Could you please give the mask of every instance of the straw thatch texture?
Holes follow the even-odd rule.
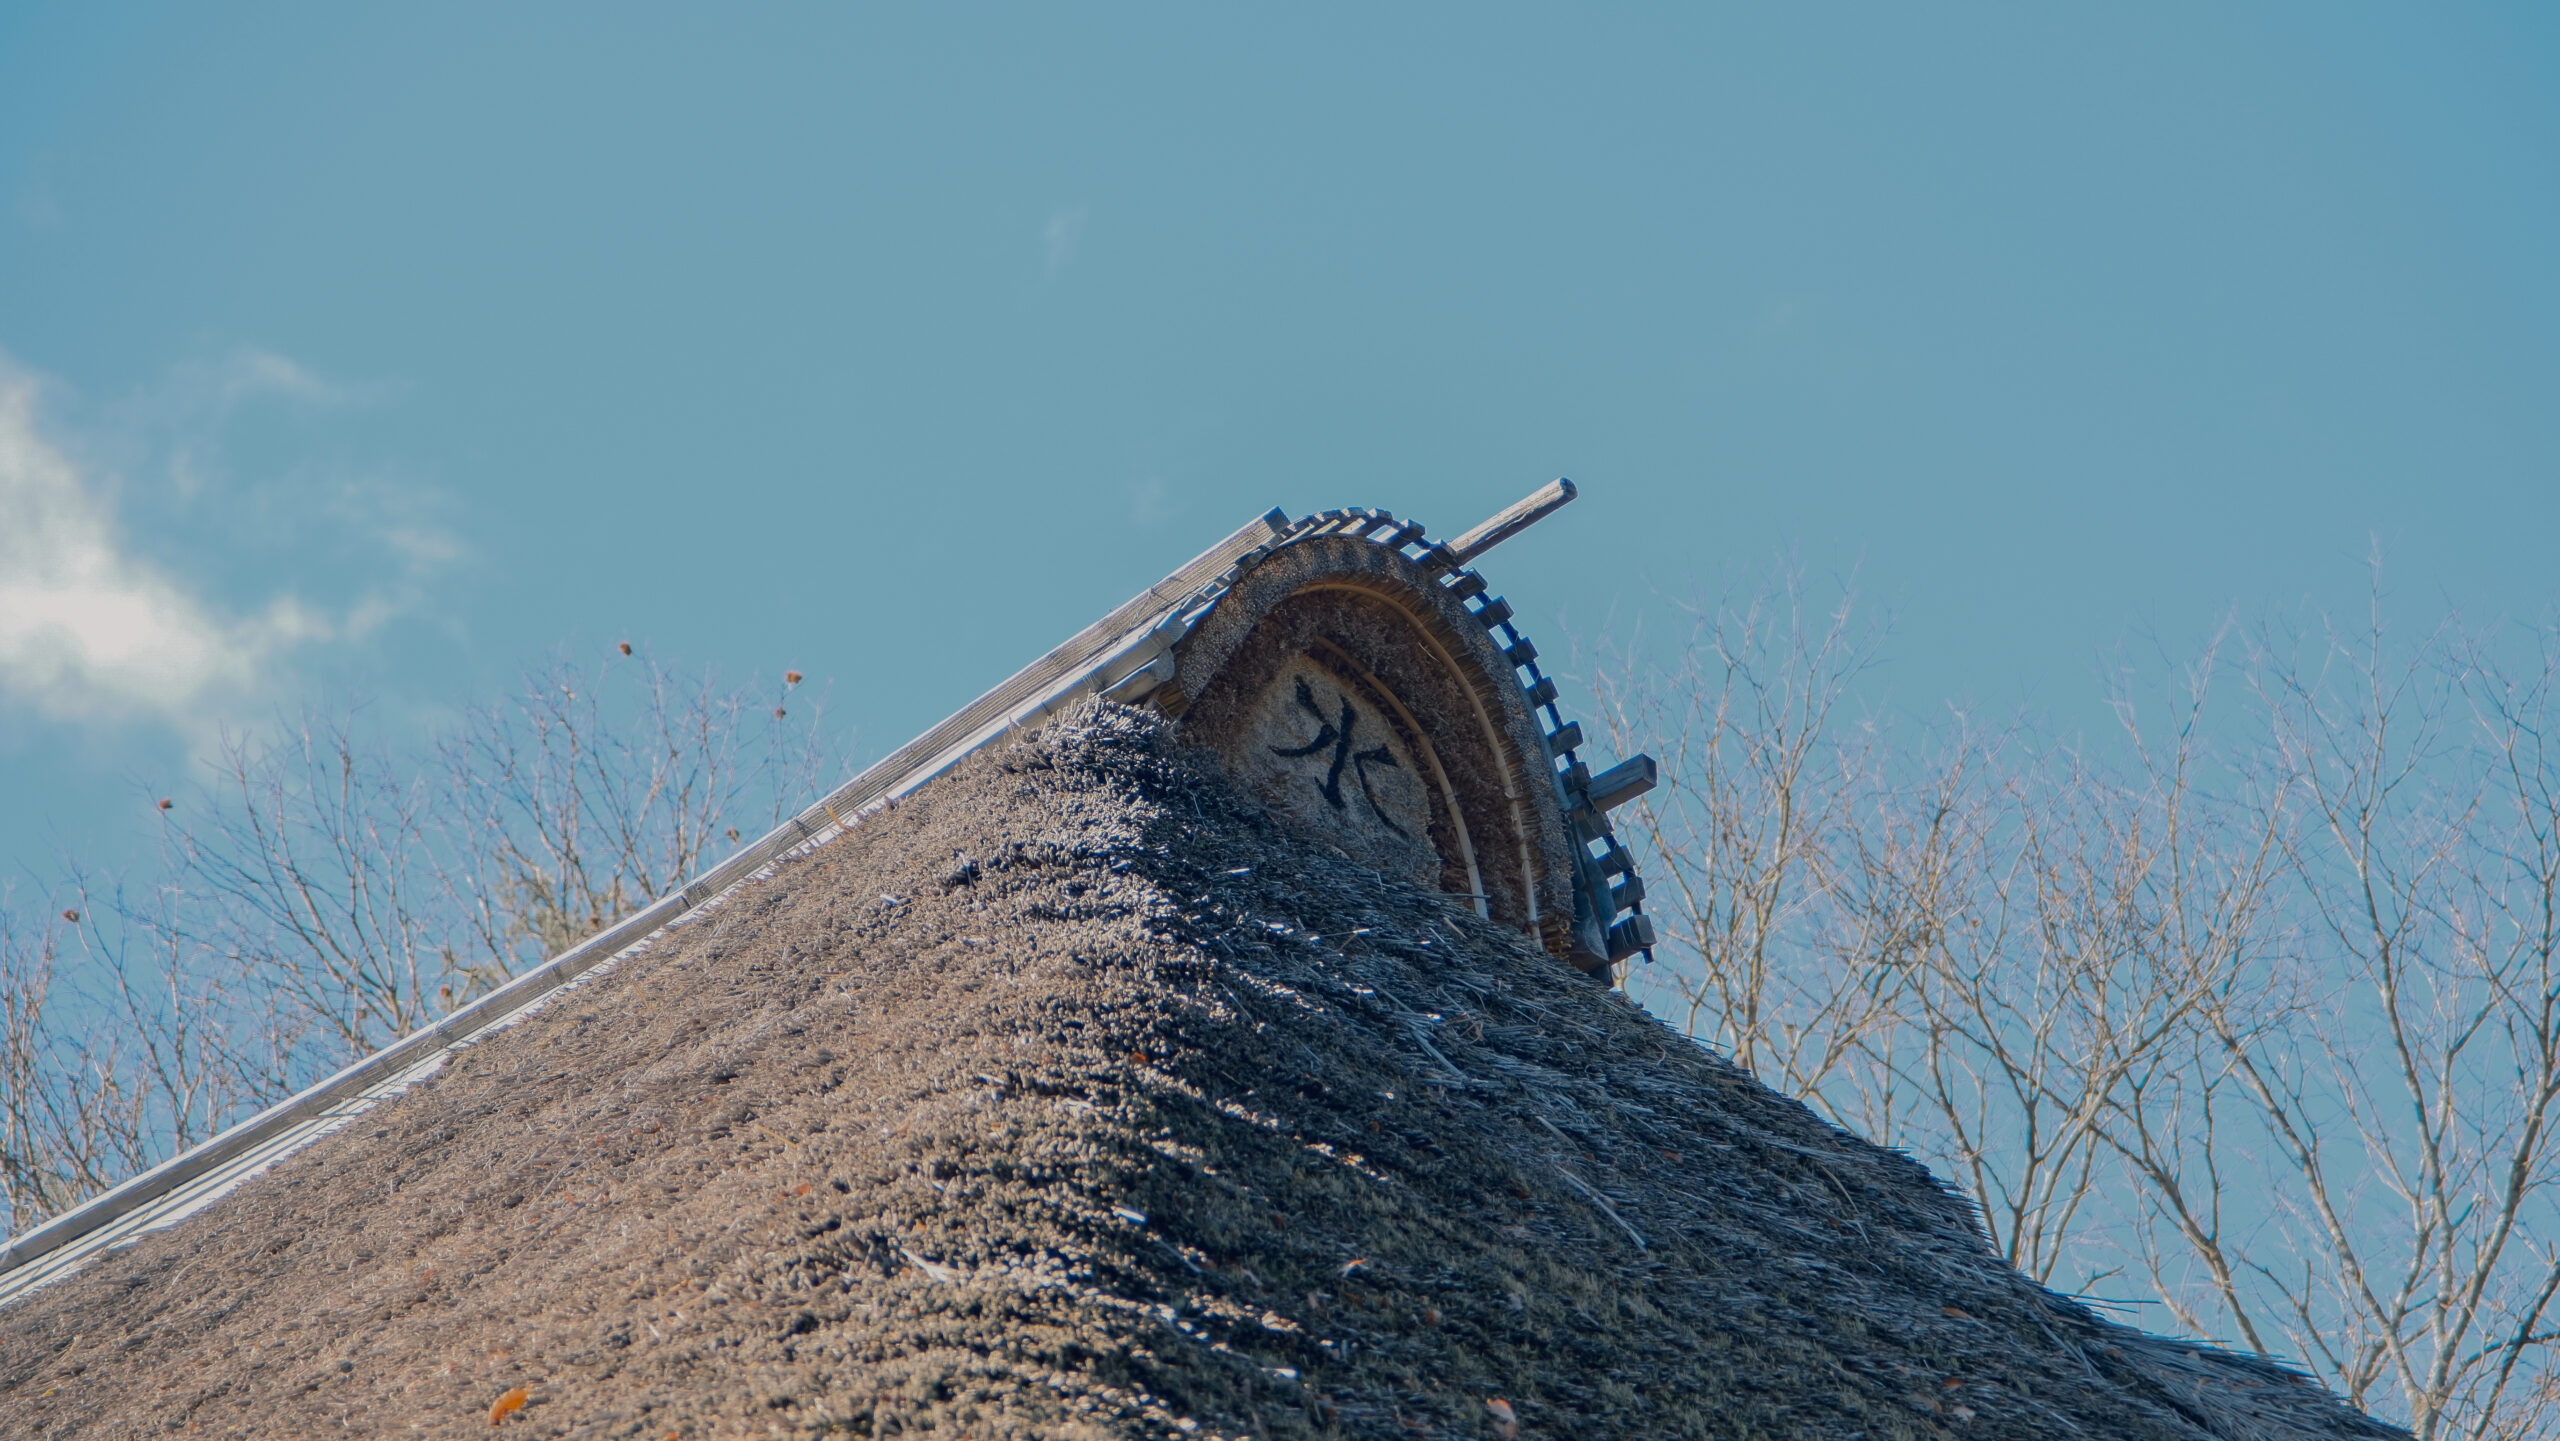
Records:
[[[0,1435],[486,1435],[493,1405],[524,1388],[499,1429],[568,1436],[1286,1437],[1687,1436],[2395,1436],[2277,1367],[2117,1329],[2023,1281],[1984,1250],[1962,1204],[1915,1163],[1833,1130],[1544,954],[1532,940],[1298,840],[1138,713],[1099,707],[1033,743],[983,757],[471,1051],[443,1077],[261,1178],[206,1214],[0,1312]]]

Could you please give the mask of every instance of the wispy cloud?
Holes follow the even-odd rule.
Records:
[[[1130,515],[1133,522],[1143,526],[1153,526],[1165,520],[1171,514],[1166,484],[1160,476],[1151,475],[1130,484],[1129,489],[1131,504]]]
[[[347,481],[339,485],[326,504],[329,514],[353,532],[370,538],[416,576],[442,569],[463,561],[469,552],[461,538],[444,522],[446,496],[373,479]]]
[[[225,426],[241,409],[263,402],[279,403],[304,413],[355,408],[391,398],[393,387],[350,384],[326,378],[288,357],[261,348],[244,346],[182,362],[156,383],[106,408],[103,423],[108,448],[139,466],[164,473],[182,498],[197,495],[217,478],[219,452]]]
[[[1050,216],[1042,230],[1046,272],[1053,276],[1074,259],[1089,212],[1087,207],[1060,208]]]
[[[399,607],[376,593],[340,613],[310,606],[288,591],[249,614],[230,613],[135,547],[118,515],[116,478],[46,425],[44,385],[0,358],[0,697],[61,720],[151,717],[191,730],[259,695],[289,652],[314,642],[358,636]],[[166,435],[201,431],[184,417],[220,416],[247,399],[272,396],[310,402],[342,399],[345,392],[280,356],[246,350],[181,376],[139,402]],[[373,520],[374,539],[402,557],[412,572],[452,559],[454,542],[426,520],[352,486],[346,489],[350,508]],[[203,482],[183,444],[168,456],[168,473],[182,494]]]

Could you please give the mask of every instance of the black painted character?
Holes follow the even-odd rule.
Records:
[[[1352,769],[1370,810],[1382,824],[1401,837],[1409,834],[1388,817],[1377,803],[1366,769],[1373,763],[1388,769],[1401,769],[1400,763],[1383,743],[1355,753],[1350,749],[1358,715],[1346,697],[1341,699],[1339,721],[1328,720],[1317,703],[1308,681],[1302,676],[1296,680],[1296,701],[1321,727],[1313,740],[1299,748],[1269,747],[1277,755],[1293,758],[1313,755],[1329,746],[1332,750],[1328,775],[1316,788],[1337,811],[1346,808],[1339,781],[1347,763]]]

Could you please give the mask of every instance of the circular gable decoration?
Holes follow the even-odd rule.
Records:
[[[1535,650],[1509,626],[1510,610],[1444,547],[1419,544],[1420,528],[1371,511],[1314,516],[1240,568],[1225,591],[1173,649],[1169,675],[1145,696],[1190,740],[1216,753],[1233,776],[1294,828],[1383,873],[1467,899],[1481,915],[1534,936],[1556,956],[1594,973],[1653,941],[1641,915],[1610,926],[1617,909],[1633,909],[1641,895],[1625,853],[1609,836],[1605,811],[1572,789],[1590,775],[1572,756],[1581,731],[1555,720],[1553,683],[1535,675]]]

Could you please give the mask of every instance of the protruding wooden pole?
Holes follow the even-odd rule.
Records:
[[[1452,566],[1462,566],[1573,500],[1578,492],[1573,482],[1565,478],[1559,478],[1448,543]]]

